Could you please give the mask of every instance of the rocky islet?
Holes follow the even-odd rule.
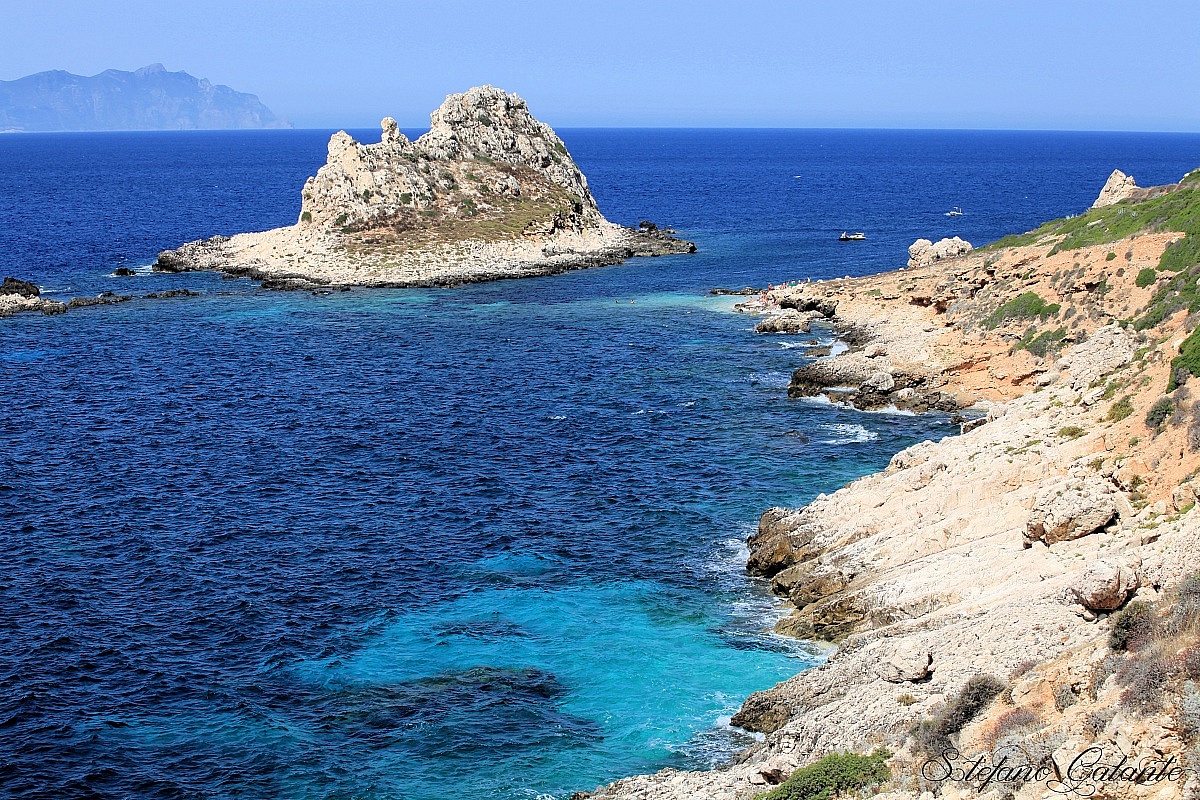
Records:
[[[441,286],[500,279],[555,274],[575,269],[619,263],[631,257],[691,253],[696,247],[647,221],[635,228],[619,226],[603,218],[584,176],[555,132],[530,114],[524,99],[488,85],[450,96],[431,116],[431,129],[414,142],[403,136],[393,118],[384,118],[379,143],[361,144],[342,131],[330,138],[326,164],[303,185],[300,217],[295,225],[265,232],[211,237],[159,254],[156,271],[213,270],[260,279],[268,288],[308,288],[347,285],[404,287]]]

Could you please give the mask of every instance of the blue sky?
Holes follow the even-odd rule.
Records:
[[[302,0],[201,0],[180,4],[151,0],[49,0],[35,4],[6,0],[0,37],[0,80],[56,68],[89,75],[107,68],[133,69],[155,62],[259,95],[271,109],[302,127],[373,127],[383,115],[394,115],[404,126],[421,127],[446,94],[486,82],[523,95],[536,115],[555,126],[722,126],[979,128],[1200,131],[1200,46],[1200,4],[1194,0],[955,0],[908,0],[833,2],[736,0],[556,2],[505,0],[355,0],[330,4]]]

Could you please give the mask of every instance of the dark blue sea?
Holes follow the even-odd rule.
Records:
[[[288,225],[298,216],[301,183],[323,163],[328,131],[0,136],[0,273],[35,281],[50,298],[191,288],[199,297],[131,302],[0,321],[0,795],[37,798],[558,798],[631,773],[715,765],[748,742],[726,723],[743,698],[820,660],[822,651],[766,632],[781,610],[762,586],[743,576],[744,540],[765,507],[802,504],[884,464],[898,448],[955,431],[946,418],[866,413],[786,399],[786,384],[811,337],[764,337],[708,289],[876,272],[901,266],[913,239],[960,235],[977,244],[1085,209],[1116,166],[1147,184],[1173,182],[1200,163],[1198,135],[780,130],[569,130],[562,134],[609,218],[629,225],[648,218],[696,242],[700,252],[550,277],[437,290],[360,290],[327,296],[263,291],[247,280],[148,273],[157,251],[200,237]],[[837,243],[843,229],[867,232],[865,243]],[[110,277],[117,266],[138,270],[134,278]]]

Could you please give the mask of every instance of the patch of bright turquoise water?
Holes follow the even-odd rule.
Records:
[[[820,655],[764,632],[779,609],[761,586],[744,578],[742,542],[766,506],[799,504],[883,465],[899,447],[953,431],[943,418],[862,413],[786,398],[785,387],[809,337],[762,337],[708,287],[849,274],[892,266],[914,236],[959,233],[978,241],[1085,207],[1113,165],[1153,182],[1174,179],[1196,163],[1198,137],[851,132],[574,131],[566,134],[606,213],[624,223],[650,217],[696,239],[702,252],[540,279],[423,291],[357,291],[324,297],[258,291],[251,282],[201,274],[108,278],[114,266],[149,264],[158,249],[211,233],[273,227],[295,219],[301,181],[323,161],[326,133],[28,136],[0,138],[0,268],[66,296],[107,290],[134,293],[189,286],[202,297],[75,310],[61,317],[24,316],[0,322],[0,548],[0,788],[25,796],[434,798],[562,796],[629,773],[714,764],[744,743],[724,723],[745,695],[791,674]],[[864,248],[832,241],[846,227],[870,231]],[[969,216],[941,216],[953,204]]]

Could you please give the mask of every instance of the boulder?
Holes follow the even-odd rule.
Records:
[[[1037,495],[1033,505],[1033,511],[1027,525],[1027,535],[1029,539],[1043,541],[1047,544],[1076,539],[1093,533],[1105,527],[1117,517],[1118,511],[1115,487],[1110,482],[1097,478],[1073,478],[1050,486]]]
[[[729,724],[751,732],[772,733],[780,729],[791,720],[791,707],[780,700],[777,695],[769,692],[755,692],[748,697],[739,711],[732,716]]]
[[[973,246],[968,242],[956,236],[952,238],[944,238],[935,243],[927,239],[918,239],[908,248],[909,255],[908,268],[914,268],[929,265],[937,261],[957,257],[973,250]]]
[[[1080,604],[1092,611],[1112,611],[1122,606],[1133,592],[1138,588],[1140,582],[1136,572],[1130,568],[1102,558],[1086,569],[1071,587]]]
[[[812,311],[826,318],[834,318],[839,301],[820,297],[815,297],[800,295],[798,296],[786,296],[779,299],[779,306],[784,309],[792,309],[802,312]]]
[[[927,677],[931,671],[932,656],[928,649],[914,643],[901,643],[890,656],[880,661],[875,668],[876,676],[889,683],[896,683],[920,681]]]
[[[890,373],[881,370],[871,373],[861,384],[862,389],[876,392],[885,393],[891,391],[895,385],[895,379]]]

